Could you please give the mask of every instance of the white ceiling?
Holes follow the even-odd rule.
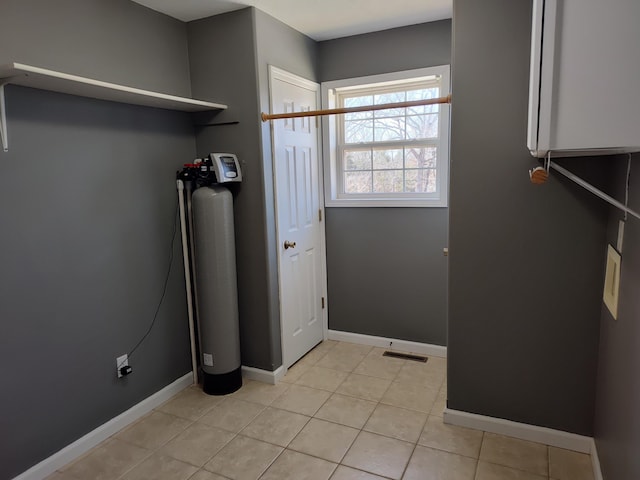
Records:
[[[140,4],[186,22],[246,7],[253,6],[289,25],[295,29],[318,41],[438,20],[452,17],[452,0],[132,0]]]

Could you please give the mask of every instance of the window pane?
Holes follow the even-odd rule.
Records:
[[[404,90],[399,92],[393,92],[375,95],[374,99],[375,105],[379,105],[383,104],[392,103],[404,102],[406,97]],[[405,114],[405,108],[397,108],[395,109],[388,109],[376,111],[375,110],[374,114],[376,118],[384,118],[392,116],[401,116]]]
[[[398,117],[394,118],[375,119],[375,123],[374,138],[376,142],[385,141],[400,140],[404,139],[405,131],[405,121],[404,117]]]
[[[406,148],[405,155],[405,168],[436,168],[437,151],[437,147],[424,147],[422,148]]]
[[[388,109],[373,111],[375,118],[401,117],[405,115],[406,108],[392,108]]]
[[[399,169],[403,168],[403,149],[389,149],[387,150],[375,150],[373,153],[373,169]]]
[[[371,119],[373,116],[373,112],[371,111],[366,111],[364,112],[356,112],[343,114],[344,116],[344,120],[348,121],[357,120]]]
[[[440,150],[441,141],[448,141],[448,125],[439,121],[439,117],[446,107],[436,104],[371,111],[342,114],[335,117],[335,154],[339,155],[337,161],[332,163],[330,173],[340,191],[331,190],[331,202],[336,201],[336,206],[347,206],[350,198],[359,206],[373,198],[386,206],[412,204],[430,206],[446,202],[447,183],[440,184],[440,179],[447,176],[448,157],[442,156],[448,149]],[[447,87],[440,84],[442,79],[438,70],[434,69],[427,78],[423,77],[382,83],[350,83],[345,80],[344,87],[336,87],[336,106],[347,108],[365,108],[396,103],[431,100],[442,96]]]
[[[373,95],[366,95],[368,96],[353,97],[345,98],[343,106],[347,108],[355,107],[368,106],[373,104]],[[344,120],[347,121],[369,119],[373,117],[373,112],[370,111],[366,112],[359,112],[344,114]]]
[[[440,95],[440,90],[437,86],[432,88],[413,90],[407,91],[407,101],[422,100],[427,99],[438,98]],[[416,107],[412,107],[408,109],[407,114],[437,113],[439,110],[439,105],[435,105],[421,106]]]
[[[424,115],[414,115],[406,117],[406,139],[411,140],[429,138],[437,138],[438,134],[438,114],[426,114]]]
[[[345,172],[344,177],[344,189],[345,193],[371,193],[372,189],[372,172]]]
[[[344,132],[345,139],[345,143],[352,144],[354,143],[369,142],[373,141],[373,128],[372,120],[358,120],[356,121],[345,121],[344,125],[345,133]]]
[[[345,150],[343,155],[344,169],[347,170],[371,170],[372,166],[371,155],[371,150]]]
[[[384,193],[403,192],[403,170],[382,170],[382,171],[373,171],[373,177],[374,193]]]
[[[429,87],[431,88],[416,89],[412,90],[408,90],[406,93],[407,97],[407,101],[416,100],[428,99],[433,98],[437,98],[439,95],[439,87]]]
[[[374,96],[374,101],[376,105],[388,103],[394,103],[401,102],[405,101],[405,91],[400,91],[398,92],[391,92],[382,94],[378,94]]]
[[[348,97],[344,98],[344,107],[348,108],[353,107],[364,106],[373,104],[373,95],[364,95],[366,96]]]
[[[427,169],[405,170],[405,191],[413,193],[434,193],[437,191],[436,186],[436,170],[429,168]]]

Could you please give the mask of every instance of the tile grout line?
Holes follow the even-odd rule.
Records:
[[[147,450],[149,453],[134,464],[116,478],[120,479],[147,460],[161,448],[182,432],[191,426],[194,422],[190,420],[163,412],[160,413],[172,416],[181,420],[186,420],[192,422],[184,428],[184,429],[177,433],[164,443],[156,448],[150,448],[136,444],[118,437],[118,435],[134,427],[150,417],[156,410],[152,409],[151,411],[130,425],[112,435],[91,449],[87,453],[69,464],[64,466],[65,471],[55,470],[63,474],[78,478],[68,471],[71,466],[86,459],[99,448],[108,444],[115,440],[124,444]]]
[[[224,398],[208,409],[195,420],[175,415],[158,409],[165,405],[181,394],[178,394],[150,412],[145,418],[155,411],[184,420],[192,422],[178,433],[161,445],[151,451],[151,453],[122,474],[118,479],[122,479],[134,469],[141,465],[145,461],[155,454],[164,455],[169,457],[175,460],[194,467],[198,469],[192,476],[201,470],[208,471],[203,467],[225,447],[234,439],[238,436],[238,432],[230,432],[224,429],[220,429],[233,435],[220,449],[204,462],[203,466],[199,466],[184,460],[176,458],[169,454],[161,454],[159,451],[183,433],[189,428],[197,424],[203,418],[223,403],[226,398],[230,398],[232,394],[224,395]],[[122,442],[139,447],[140,446],[125,440],[118,439]],[[202,423],[201,425],[213,428],[219,428]],[[123,432],[129,428],[133,427],[133,425],[123,430]],[[144,419],[140,419],[135,424]]]
[[[265,407],[253,418],[244,426],[237,432],[233,432],[219,427],[214,427],[210,425],[204,424],[210,427],[217,428],[226,432],[233,434],[230,440],[223,445],[220,449],[209,458],[205,461],[203,465],[198,468],[202,470],[210,472],[203,467],[208,463],[224,449],[228,445],[235,439],[239,436],[241,431],[258,416],[264,411]],[[230,393],[232,394],[225,395],[225,399],[217,404],[214,408],[215,409],[227,399],[232,397],[231,396],[234,392]],[[238,399],[234,399],[238,401],[242,401],[244,400]],[[199,418],[204,418],[204,415],[201,417]],[[212,408],[209,412],[213,411]],[[217,473],[215,474],[223,476]],[[223,478],[228,478],[227,476]]]
[[[485,432],[483,430],[482,432],[482,436],[480,444],[480,449],[478,452],[478,457],[476,460],[476,465],[474,473],[474,479],[477,480],[479,467],[481,453],[482,451],[482,447],[484,443],[485,436]]]
[[[409,465],[411,461],[412,460],[418,445],[416,442],[413,447],[412,451],[408,459],[406,464],[403,469],[401,476],[400,474],[400,479],[403,479],[407,471]]]
[[[146,456],[126,470],[119,476],[118,475],[117,479],[121,479],[122,478],[134,469],[141,465],[141,464],[152,456],[156,451],[157,450],[148,450],[150,451],[149,455]],[[131,443],[121,440],[122,441],[127,444],[136,446],[138,446]]]
[[[369,415],[359,430],[358,434],[351,443],[340,461],[337,465],[342,465],[346,467],[353,468],[343,464],[342,462],[352,447],[358,437],[363,432],[383,436],[383,437],[401,441],[407,443],[413,443],[413,447],[412,452],[408,459],[403,471],[401,478],[405,473],[416,449],[419,444],[419,440],[420,436],[417,438],[415,442],[408,442],[407,440],[394,437],[388,435],[375,432],[370,432],[364,429],[366,426],[373,414],[380,405],[388,406],[411,412],[423,414],[425,415],[425,419],[420,429],[420,435],[425,427],[434,405],[437,399],[437,396],[442,388],[442,386],[444,383],[444,378],[438,383],[436,397],[428,412],[425,412],[397,406],[393,405],[388,405],[381,402],[382,399],[389,389],[390,389],[400,373],[403,367],[407,364],[407,360],[402,360],[402,365],[394,375],[392,378],[385,378],[377,377],[370,375],[359,373],[354,373],[358,368],[369,356],[373,350],[373,348],[368,351],[368,352],[362,359],[359,363],[355,365],[353,369],[348,372],[343,372],[348,374],[346,378],[340,383],[332,393],[332,395],[322,404],[324,405],[335,394],[343,395],[348,397],[353,398],[369,401],[375,403],[374,407]],[[378,399],[374,401],[368,398],[366,399],[352,395],[336,392],[339,388],[347,379],[351,374],[360,375],[378,379],[389,380],[389,384],[385,390],[382,394]],[[328,352],[316,362],[312,365],[318,366],[317,365],[328,353]],[[322,406],[313,414],[313,418],[317,418],[315,416]],[[325,420],[338,425],[345,426],[336,422],[332,422],[329,420]],[[336,370],[326,367],[319,367],[322,368],[326,368],[332,370]],[[313,455],[309,455],[316,458],[320,458]],[[334,350],[336,346],[331,349]],[[476,467],[477,465],[477,458],[476,461]],[[317,420],[323,420],[322,418]],[[337,470],[337,466],[334,472]]]
[[[374,407],[369,415],[363,424],[358,434],[349,448],[345,453],[342,460],[345,458],[353,446],[353,444],[362,433],[362,432],[366,432],[364,429],[367,424],[371,418],[371,417],[381,403],[380,401],[384,396],[393,383],[393,381],[397,376],[399,372],[398,371],[385,390],[376,402]],[[407,462],[400,477],[404,476],[404,473],[415,450],[416,445],[414,445],[412,452]],[[348,464],[344,466],[349,467]],[[366,433],[372,433],[371,431]],[[370,472],[366,471],[368,473],[374,473]],[[404,365],[405,360],[402,365]],[[377,473],[374,474],[377,475]]]
[[[290,450],[294,452],[306,455],[326,461],[328,460],[312,455],[310,455],[304,452],[299,452],[293,449],[290,449],[289,447],[293,441],[297,438],[307,425],[310,423],[311,419],[315,418],[315,415],[326,402],[330,399],[332,395],[329,396],[322,404],[311,416],[309,416],[307,421],[299,431],[294,436],[288,443],[285,447],[277,445],[283,449],[265,469],[260,475],[257,480],[259,480],[263,477],[269,468],[282,456],[285,451]],[[271,407],[272,404],[279,398],[287,393],[288,389],[279,396],[273,400],[269,406],[272,408],[278,409],[278,407]],[[337,463],[329,478],[334,474],[337,467],[341,463]],[[296,412],[291,412],[287,410],[280,409],[291,413],[300,413]],[[329,349],[329,351],[336,347],[335,345]],[[249,422],[248,426],[252,422]],[[308,388],[313,388],[311,387],[305,387]],[[320,388],[316,390],[321,390]],[[330,463],[335,463],[334,461]],[[300,385],[304,387],[306,386]]]
[[[267,408],[272,408],[297,414],[301,414],[272,405],[279,398],[286,394],[288,389],[293,385],[298,385],[304,387],[327,392],[329,395],[325,401],[310,415],[302,414],[308,418],[303,426],[292,439],[288,442],[286,446],[277,445],[270,442],[265,442],[283,449],[264,470],[261,474],[261,477],[282,454],[286,450],[297,452],[297,450],[289,448],[291,444],[311,421],[314,418],[320,421],[325,421],[337,425],[358,430],[358,432],[347,448],[339,462],[333,462],[329,460],[302,452],[298,452],[302,454],[347,467],[342,462],[361,433],[365,432],[408,443],[413,443],[413,450],[411,455],[405,466],[405,471],[419,442],[419,438],[414,442],[408,442],[406,440],[387,435],[365,430],[367,424],[379,406],[383,405],[407,411],[419,413],[425,415],[425,420],[421,428],[421,433],[424,428],[433,408],[435,401],[431,407],[429,412],[425,412],[408,408],[385,404],[381,401],[384,396],[398,377],[403,367],[407,364],[407,360],[403,360],[401,365],[392,378],[388,378],[378,377],[364,373],[356,374],[372,378],[388,380],[389,384],[380,397],[376,400],[338,392],[337,391],[350,375],[355,374],[355,372],[371,355],[375,347],[370,347],[361,359],[350,371],[346,372],[324,367],[319,367],[329,370],[334,370],[338,372],[346,373],[347,376],[332,390],[328,390],[302,385],[296,383],[298,379],[292,383],[284,382],[287,386],[287,390],[266,405],[262,403],[253,401],[249,399],[236,398],[236,400],[250,403],[256,405],[260,405],[262,410],[237,432],[230,431],[223,428],[221,430],[232,434],[231,438],[226,442],[213,454],[206,460],[202,466],[181,460],[167,454],[171,458],[198,469],[192,476],[201,471],[209,472],[209,470],[205,469],[205,465],[217,455],[231,442],[239,436],[247,438],[252,438],[241,433]],[[317,412],[335,395],[343,395],[347,397],[370,402],[374,404],[373,408],[362,425],[359,429],[335,421],[327,420],[316,417]],[[144,457],[133,465],[117,478],[121,478],[125,476],[155,454],[160,454],[160,450],[174,440],[188,429],[197,424],[200,425],[215,428],[221,428],[199,421],[207,415],[214,411],[228,398],[232,397],[231,393],[219,402],[203,411],[196,419],[184,417],[163,411],[161,408],[174,399],[170,399],[162,405],[153,409],[150,413],[137,421],[132,425],[116,433],[101,443],[103,445],[114,439],[129,445],[140,447],[140,445],[115,437],[123,432],[132,428],[146,419],[155,412],[188,422],[184,427],[155,448],[141,447],[148,450],[149,454]],[[315,366],[317,367],[319,362],[338,347],[341,343],[350,344],[347,342],[336,342],[314,362],[309,364],[309,368]],[[438,394],[442,389],[444,379],[438,383]],[[336,466],[331,475],[333,476],[338,467]],[[376,355],[371,358],[377,358]],[[305,374],[303,372],[300,377]]]
[[[372,434],[409,443],[406,440],[375,432],[370,432],[364,429],[376,410],[381,405],[389,406],[407,411],[420,413],[425,415],[425,421],[421,429],[422,433],[431,415],[440,419],[442,418],[432,414],[433,410],[438,399],[437,398],[443,390],[444,386],[444,378],[438,384],[436,399],[435,399],[428,412],[386,404],[381,401],[384,397],[400,374],[402,367],[396,372],[393,378],[387,378],[377,377],[360,373],[358,375],[380,379],[389,380],[389,384],[380,397],[376,400],[343,393],[337,391],[350,375],[355,374],[355,370],[367,360],[372,350],[372,348],[356,365],[353,369],[348,372],[341,372],[348,374],[334,390],[327,390],[305,385],[298,385],[320,391],[327,392],[329,395],[315,411],[311,415],[303,414],[307,419],[303,426],[285,446],[273,444],[270,442],[265,442],[283,449],[280,453],[268,464],[260,475],[260,479],[279,457],[287,450],[305,455],[325,461],[336,464],[330,476],[333,477],[339,465],[340,465],[360,471],[368,472],[357,468],[348,466],[342,463],[344,459],[353,446],[358,436],[363,432],[371,433]],[[337,425],[355,429],[358,433],[346,449],[341,459],[337,462],[289,448],[292,443],[309,424],[313,418]],[[373,408],[360,428],[355,428],[351,426],[342,424],[336,421],[327,420],[316,417],[317,414],[334,395],[343,395],[347,397],[374,403]],[[200,422],[202,418],[212,412],[222,404],[224,400],[206,410],[195,420],[191,418],[186,418],[159,410],[160,406],[152,411],[152,412],[136,422],[132,425],[113,435],[99,445],[103,445],[112,440],[119,434],[138,423],[142,421],[154,412],[157,412],[188,421],[187,425],[161,445],[153,449],[148,450],[150,453],[122,474],[119,478],[126,476],[129,472],[144,462],[152,455],[158,452],[168,444],[188,429],[197,424],[205,425],[216,428],[220,428]],[[183,462],[198,469],[193,475],[196,475],[198,471],[203,471],[210,472],[203,467],[232,441],[239,436],[246,437],[240,433],[250,424],[267,408],[271,408],[292,413],[299,414],[301,413],[273,406],[273,403],[286,394],[294,383],[283,382],[287,387],[285,391],[266,405],[255,401],[237,398],[236,400],[262,406],[261,413],[252,418],[239,432],[231,432],[225,429],[220,429],[232,434],[232,437],[213,454],[202,466],[194,465],[188,462]],[[402,476],[404,476],[420,442],[420,436],[413,444],[413,450],[404,468]],[[475,474],[476,478],[479,470],[480,454],[485,441],[485,433],[487,432],[482,431],[482,436],[480,452],[476,461]],[[311,363],[309,367],[315,366],[328,354],[336,348],[339,342],[327,350],[315,363]],[[545,444],[547,456],[547,478],[550,474],[550,447]],[[496,463],[501,466],[524,472],[529,471]],[[118,441],[128,444],[138,446],[127,441],[117,438]],[[434,447],[426,447],[449,453],[454,453]],[[320,367],[329,370],[342,371],[324,367]],[[408,362],[404,360],[403,365]],[[178,462],[183,460],[176,459]]]
[[[344,459],[347,455],[353,446],[357,439],[364,430],[364,428],[373,414],[376,409],[380,404],[379,400],[375,402],[374,408],[371,411],[367,418],[363,423],[363,425],[358,429],[358,432],[338,463],[337,464],[329,478],[333,477],[336,471],[340,465],[350,468],[354,468],[349,466],[342,463]],[[362,360],[349,372],[343,372],[348,374],[346,378],[342,381],[325,401],[321,407],[317,409],[312,418],[316,418],[315,416],[317,413],[328,401],[334,394],[342,395],[337,392],[338,388],[342,385],[353,372],[366,358],[368,354],[373,348],[362,358]],[[318,419],[319,420],[327,421],[336,425],[345,426],[336,422],[332,422],[328,420]],[[325,355],[318,360],[318,361],[313,364],[315,367],[326,355]],[[356,397],[348,395],[343,395],[352,398],[362,399],[361,397]],[[322,460],[329,461],[313,455],[306,454],[315,458],[319,458]],[[299,434],[302,430],[294,438],[285,449],[286,450],[293,441]],[[385,391],[380,398],[382,397],[393,381],[391,381],[389,385]],[[366,471],[357,469],[360,471],[363,471],[367,473],[373,473]],[[374,403],[371,399],[363,399],[365,400],[370,401]],[[330,351],[334,349],[338,345],[336,344]],[[305,426],[311,421],[309,420]],[[324,366],[319,368],[325,368]],[[376,377],[370,377],[373,378],[378,378]],[[312,386],[308,388],[313,388]],[[348,428],[353,428],[352,426]],[[303,453],[302,451],[298,453]],[[294,451],[296,450],[290,449]]]
[[[170,438],[164,443],[152,450],[150,454],[127,470],[117,478],[120,480],[122,479],[133,470],[138,467],[152,456],[155,454],[161,455],[160,450],[183,433],[189,428],[194,425],[199,421],[190,419],[189,419],[175,415],[159,410],[153,409],[148,416],[143,417],[146,418],[152,413],[156,411],[160,413],[191,422],[183,429]],[[199,468],[194,474],[198,471],[202,469],[204,465],[202,466],[198,466],[191,463],[183,460],[178,459],[168,454],[164,455],[167,456],[175,460],[194,467]],[[215,408],[222,402],[218,402],[218,403],[205,411],[205,413],[198,417],[198,419],[202,418],[211,411]],[[119,439],[121,441],[125,443],[139,447],[139,445]],[[223,448],[228,444],[228,442],[217,452],[210,458],[212,458]],[[164,405],[181,393],[178,394],[163,404]],[[235,434],[234,436],[230,441],[235,438]],[[205,464],[210,460],[209,458]],[[123,431],[127,430],[128,428],[124,430]]]
[[[281,445],[273,444],[269,442],[265,442],[283,449],[266,467],[260,474],[258,477],[259,480],[263,477],[268,470],[283,454],[288,448],[291,443],[308,424],[312,417],[307,416],[308,418],[304,425],[284,447]],[[288,387],[284,392],[269,403],[262,412],[252,419],[236,436],[240,435],[242,431],[243,431],[268,408],[272,408],[296,414],[303,415],[296,412],[290,412],[286,410],[282,409],[278,409],[277,407],[272,407],[273,402],[274,402],[283,395],[287,393],[290,387]],[[258,439],[244,435],[242,435],[248,438],[259,441],[265,441]]]
[[[338,466],[342,465],[342,461],[355,441],[361,430],[359,432],[349,446],[342,457],[339,462],[332,462],[326,459],[304,452],[300,452],[289,447],[311,421],[311,419],[316,419],[320,421],[326,421],[332,423],[336,425],[345,426],[337,423],[336,422],[332,422],[315,417],[318,411],[326,404],[336,391],[331,391],[329,396],[322,404],[309,418],[305,424],[297,433],[288,443],[285,447],[278,445],[279,447],[283,448],[282,452],[277,456],[261,474],[258,480],[263,476],[266,472],[284,452],[288,450],[322,460],[328,462],[337,464],[332,472],[330,478],[334,475],[336,470],[337,470]],[[309,366],[316,366],[318,362],[322,360],[325,356],[337,346],[336,344],[328,350],[329,351],[314,363]],[[288,389],[278,397],[271,402],[270,406],[279,398],[287,393]],[[326,391],[322,389],[311,387],[304,385],[299,385],[300,386],[317,390]],[[345,382],[347,377],[336,387],[336,390]],[[282,409],[281,410],[293,413],[300,414],[297,412],[292,412],[288,410]],[[292,385],[298,385],[295,381]],[[277,409],[279,407],[271,407]]]

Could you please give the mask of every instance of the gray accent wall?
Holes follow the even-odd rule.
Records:
[[[190,97],[190,88],[186,28],[184,23],[127,0],[14,0],[2,0],[0,6],[0,65],[12,62],[17,62],[159,92]],[[214,97],[206,100],[222,103],[226,103]]]
[[[0,479],[14,477],[191,371],[180,234],[170,248],[176,220],[175,172],[195,155],[194,131],[188,114],[113,103],[8,85],[6,93],[10,152],[0,152],[0,341],[0,411]],[[188,95],[190,91],[185,25],[124,0],[10,0],[0,2],[0,63],[16,61],[146,88]],[[115,358],[130,351],[150,327],[162,290],[172,251],[173,261],[164,301],[150,334],[131,357],[132,375],[118,381]]]
[[[259,121],[254,21],[254,9],[248,8],[188,23],[188,32],[193,97],[218,94],[229,105],[229,109],[211,118],[202,118],[203,122],[217,123],[238,122],[237,124],[214,127],[199,127],[196,132],[198,156],[203,156],[213,152],[231,152],[237,155],[243,171],[243,181],[234,191],[234,211],[236,232],[236,256],[242,365],[273,371],[281,364],[280,355],[275,355],[268,339],[272,338],[269,314],[269,292],[267,267],[268,255],[265,243],[265,207]]]
[[[447,246],[448,224],[448,208],[361,208],[327,207],[326,215],[329,329],[442,345],[446,345],[447,301],[447,260],[442,249]],[[451,20],[434,22],[326,41],[319,43],[319,70],[322,82],[447,64],[451,63]]]
[[[527,152],[526,143],[531,1],[491,0],[454,0],[453,57],[452,154],[450,220],[448,365],[448,408],[588,435],[593,433],[595,381],[605,250],[606,204],[554,173],[543,187],[530,184],[526,170],[538,164]],[[596,159],[574,159],[565,163],[568,168],[606,181],[606,163]]]
[[[329,329],[446,346],[447,257],[443,257],[442,248],[447,245],[448,212],[446,208],[326,208],[326,232],[329,296]]]
[[[188,23],[192,85],[194,97],[218,95],[231,107],[212,118],[203,118],[203,122],[219,123],[235,122],[239,124],[199,128],[197,132],[198,155],[205,155],[214,151],[229,151],[237,154],[243,169],[243,182],[235,191],[235,213],[241,348],[243,365],[273,371],[282,365],[279,300],[278,296],[277,253],[270,124],[260,121],[260,111],[269,111],[269,88],[268,65],[273,65],[312,80],[316,80],[316,45],[314,41],[255,8],[248,8]]]
[[[321,82],[370,75],[422,68],[430,66],[450,64],[451,58],[452,20],[442,20],[434,22],[419,24],[319,42],[319,69]]]
[[[196,152],[191,121],[187,114],[106,102],[11,86],[6,91],[11,151],[0,154],[0,222],[2,226],[0,290],[0,376],[3,382],[0,407],[0,478],[12,478],[191,371],[180,234],[170,249],[176,216],[175,171]],[[151,333],[129,360],[134,373],[122,380],[117,379],[115,358],[130,351],[149,328],[162,293],[171,250],[174,257],[164,302]]]
[[[259,105],[260,112],[270,112],[269,77],[269,65],[274,66],[312,81],[317,81],[317,43],[289,26],[259,10],[254,9],[255,33],[257,64]],[[274,170],[272,148],[271,122],[260,122],[261,154],[264,186],[265,210],[265,244],[267,251],[268,310],[270,329],[269,343],[273,357],[279,359],[279,363],[275,363],[274,367],[282,365],[280,313],[277,252],[278,246],[277,241],[274,183]]]
[[[606,306],[602,305],[600,325],[600,341],[595,424],[595,438],[604,480],[634,480],[640,477],[640,414],[638,410],[640,403],[640,308],[638,293],[640,289],[640,220],[630,216],[625,226],[621,268],[620,289],[617,321],[613,318]],[[640,157],[635,153],[632,162],[630,184],[629,207],[640,212]],[[619,201],[624,202],[624,188],[627,170],[627,155],[615,158],[615,175],[612,190]],[[615,249],[618,233],[618,222],[623,219],[623,213],[612,208],[609,214],[609,220],[607,240]]]

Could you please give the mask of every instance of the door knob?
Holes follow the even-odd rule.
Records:
[[[289,248],[295,248],[296,246],[296,242],[292,242],[287,240],[284,242],[284,246],[285,250]]]

